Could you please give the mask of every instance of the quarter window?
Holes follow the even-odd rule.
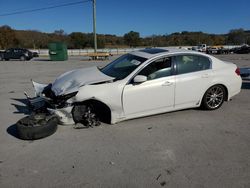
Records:
[[[175,62],[176,60],[177,66],[178,74],[182,74],[199,71],[210,69],[210,64],[211,64],[209,59],[203,56],[191,55],[180,55],[175,57]]]

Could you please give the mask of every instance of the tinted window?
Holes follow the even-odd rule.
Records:
[[[142,75],[147,76],[148,80],[156,79],[159,78],[169,76],[171,75],[171,64],[172,66],[171,58],[169,57],[167,58],[162,58],[155,61],[151,63],[142,70],[138,75]]]
[[[177,66],[178,74],[181,74],[193,72],[205,70],[210,68],[210,60],[207,58],[203,56],[189,55],[180,55],[175,57],[175,62],[176,60]]]

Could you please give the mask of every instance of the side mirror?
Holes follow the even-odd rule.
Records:
[[[135,76],[133,80],[134,82],[135,83],[139,83],[137,84],[142,83],[146,81],[147,81],[147,77],[142,75],[138,75],[136,76]]]

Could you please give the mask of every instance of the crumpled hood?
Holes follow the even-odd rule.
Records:
[[[83,86],[84,85],[92,84],[100,82],[110,81],[115,79],[111,77],[106,75],[100,71],[97,67],[91,67],[89,68],[85,68],[73,70],[65,73],[58,77],[52,84],[52,90],[56,96],[63,95],[65,95],[73,92],[78,91],[79,87]]]

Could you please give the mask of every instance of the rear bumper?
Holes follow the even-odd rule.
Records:
[[[232,82],[229,88],[228,96],[228,100],[229,100],[236,95],[240,93],[242,85],[242,80],[240,76],[236,76],[238,77],[233,81],[235,82]]]

